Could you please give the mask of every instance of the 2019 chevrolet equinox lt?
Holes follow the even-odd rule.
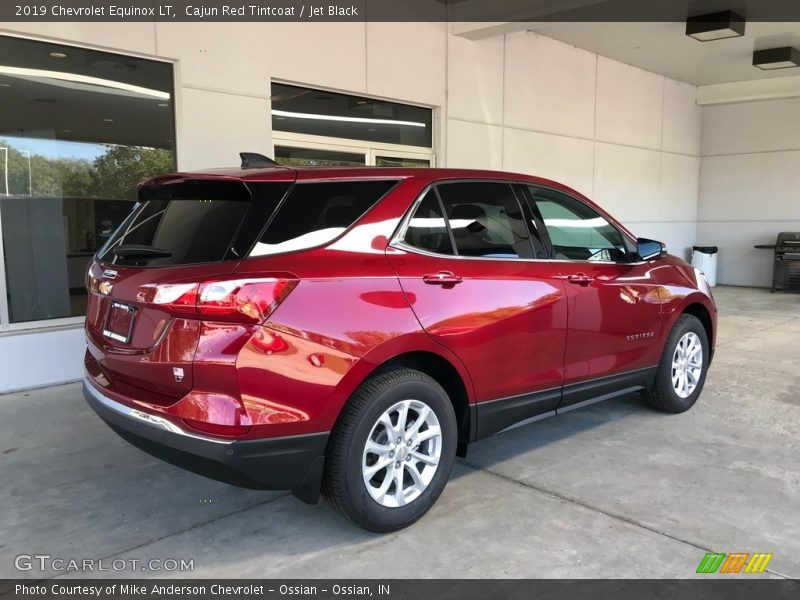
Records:
[[[416,521],[433,505],[445,486],[456,455],[464,455],[468,443],[521,424],[638,390],[655,408],[676,414],[692,407],[701,392],[714,348],[717,312],[705,276],[651,240],[639,239],[580,193],[555,182],[525,175],[475,170],[350,167],[283,168],[245,156],[242,168],[158,176],[140,185],[138,203],[89,267],[84,393],[92,408],[123,438],[165,460],[222,481],[261,489],[288,489],[305,502],[316,502],[321,491],[338,512],[369,531],[392,531]]]

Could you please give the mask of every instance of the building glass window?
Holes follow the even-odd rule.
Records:
[[[275,160],[281,165],[294,167],[317,166],[364,166],[366,162],[366,153],[347,152],[319,149],[300,148],[275,145]]]
[[[131,211],[136,199],[136,184],[143,179],[175,170],[173,98],[173,71],[172,64],[44,42],[0,36],[0,181],[0,214],[4,297],[0,299],[11,324],[85,315],[86,301],[84,278],[89,261]]]
[[[274,130],[304,134],[428,148],[432,147],[432,109],[375,99],[295,86],[272,82],[271,87],[272,115],[272,126]]]
[[[271,115],[275,161],[282,165],[293,166],[342,166],[431,167],[435,161],[433,149],[433,109],[399,103],[386,100],[272,82],[271,87]]]

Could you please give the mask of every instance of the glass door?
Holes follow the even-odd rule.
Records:
[[[424,168],[435,166],[435,157],[432,150],[417,151],[406,146],[394,145],[354,140],[346,140],[301,134],[282,132],[274,132],[274,158],[279,165],[295,167],[326,166],[363,166]]]
[[[431,163],[430,159],[411,158],[403,157],[384,156],[380,155],[375,157],[375,166],[398,167],[417,167],[419,168],[430,167]]]
[[[290,166],[365,166],[367,157],[365,152],[353,151],[353,149],[341,150],[329,148],[325,149],[314,147],[298,147],[283,145],[275,145],[275,160],[279,165]]]
[[[371,147],[369,151],[369,164],[381,167],[398,167],[425,168],[434,166],[434,155],[430,152],[417,152],[405,150]]]

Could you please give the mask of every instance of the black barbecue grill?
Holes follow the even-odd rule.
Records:
[[[800,291],[800,232],[780,232],[774,245],[762,244],[756,245],[755,248],[762,249],[770,249],[774,251],[772,291]]]

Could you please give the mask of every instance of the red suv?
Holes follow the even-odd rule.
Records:
[[[93,262],[86,277],[90,296],[86,321],[85,396],[95,411],[122,437],[160,458],[222,481],[262,489],[288,489],[305,502],[316,502],[321,491],[341,514],[370,531],[392,531],[416,521],[433,505],[445,486],[456,455],[464,456],[468,443],[535,420],[639,390],[655,408],[674,413],[690,409],[701,392],[714,348],[717,311],[705,276],[651,240],[639,239],[582,195],[558,183],[525,175],[473,170],[348,167],[282,168],[244,155],[243,168],[161,176],[141,184],[139,201]]]

